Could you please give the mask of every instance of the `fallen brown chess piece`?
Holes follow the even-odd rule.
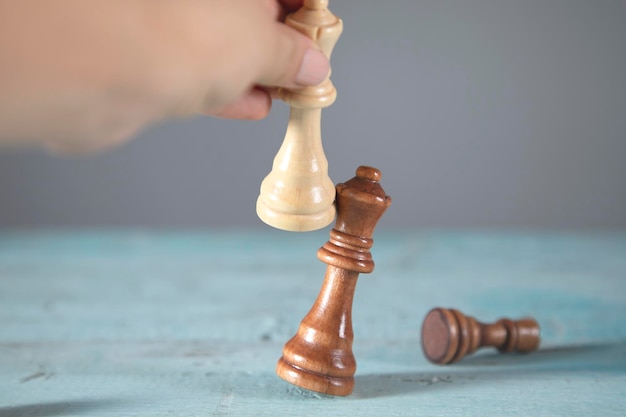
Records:
[[[422,346],[425,356],[432,362],[438,364],[449,364],[460,360],[467,355],[471,354],[479,348],[490,346],[495,347],[502,353],[514,352],[531,352],[538,348],[540,341],[540,331],[538,323],[532,317],[514,321],[504,318],[492,324],[483,324],[455,309],[434,308],[426,315],[422,327]]]

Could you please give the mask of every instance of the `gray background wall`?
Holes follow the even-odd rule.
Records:
[[[383,171],[383,184],[395,203],[382,221],[388,227],[626,228],[626,1],[527,0],[431,0],[333,0],[330,8],[345,21],[345,30],[333,57],[333,79],[339,93],[338,101],[323,114],[323,138],[331,176],[335,182],[350,178],[359,164],[375,165]],[[167,124],[143,133],[136,141],[107,153],[79,159],[61,159],[33,151],[0,152],[0,226],[263,227],[253,211],[259,187],[283,138],[288,108],[278,102],[269,118],[260,122],[236,122],[206,118]]]

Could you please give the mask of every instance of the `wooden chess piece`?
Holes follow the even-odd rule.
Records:
[[[540,341],[540,332],[538,323],[532,317],[514,321],[504,318],[492,324],[484,324],[476,321],[473,317],[467,316],[455,309],[435,308],[426,315],[422,327],[422,346],[425,356],[432,362],[438,364],[447,364],[458,361],[482,347],[491,346],[496,347],[500,352],[505,353],[514,351],[527,353],[537,349]]]
[[[273,162],[272,170],[262,182],[256,209],[260,219],[271,226],[288,231],[308,231],[323,228],[330,224],[335,216],[335,187],[328,175],[328,163],[322,147],[321,130],[321,115],[322,109],[334,103],[337,93],[331,81],[328,78],[317,86],[294,90],[280,89],[279,96],[291,106],[285,139]],[[285,23],[316,41],[325,55],[329,58],[343,28],[342,21],[327,9],[328,0],[305,0],[302,8],[286,17]]]
[[[289,382],[303,388],[331,395],[343,396],[352,393],[356,363],[352,351],[353,334],[351,317],[352,301],[359,273],[370,273],[375,266],[369,250],[373,244],[372,235],[376,224],[391,202],[379,183],[381,172],[374,168],[362,166],[357,169],[356,177],[343,184],[337,184],[337,218],[335,226],[330,233],[330,240],[318,250],[318,258],[328,265],[323,285],[317,299],[309,312],[302,321],[296,335],[284,345],[283,355],[278,362],[276,371],[279,376]]]

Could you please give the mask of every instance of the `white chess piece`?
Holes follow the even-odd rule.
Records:
[[[336,98],[336,91],[329,77],[317,86],[294,90],[281,89],[278,96],[291,106],[289,121],[284,141],[273,162],[272,170],[262,182],[256,208],[259,218],[271,226],[288,231],[308,231],[323,228],[330,224],[335,216],[335,185],[328,176],[328,163],[322,147],[321,128],[321,110],[333,104]],[[323,53],[329,58],[343,28],[342,21],[327,9],[328,0],[305,0],[302,8],[286,17],[285,23],[316,41]]]

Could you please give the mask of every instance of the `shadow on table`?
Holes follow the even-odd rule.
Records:
[[[587,360],[602,360],[608,357],[620,359],[623,364],[626,357],[626,341],[621,341],[610,343],[556,346],[541,348],[537,351],[526,354],[500,354],[495,351],[483,353],[465,358],[456,365],[461,366],[490,366],[524,364],[537,364],[548,361],[552,364],[563,363],[573,364],[580,363],[587,363]]]
[[[119,401],[99,399],[101,400],[88,400],[66,401],[37,403],[5,407],[0,407],[0,417],[49,417],[66,415],[71,414],[86,414],[91,411],[108,408],[115,408],[119,406]]]
[[[356,399],[394,396],[411,393],[421,393],[436,390],[454,390],[466,384],[492,383],[509,379],[516,379],[534,374],[549,373],[553,374],[577,372],[583,370],[592,370],[596,372],[626,372],[626,342],[620,341],[615,343],[552,347],[545,348],[530,354],[513,354],[483,353],[465,358],[458,363],[444,366],[431,365],[439,371],[431,372],[397,373],[361,375],[355,376],[355,390],[352,397]]]

